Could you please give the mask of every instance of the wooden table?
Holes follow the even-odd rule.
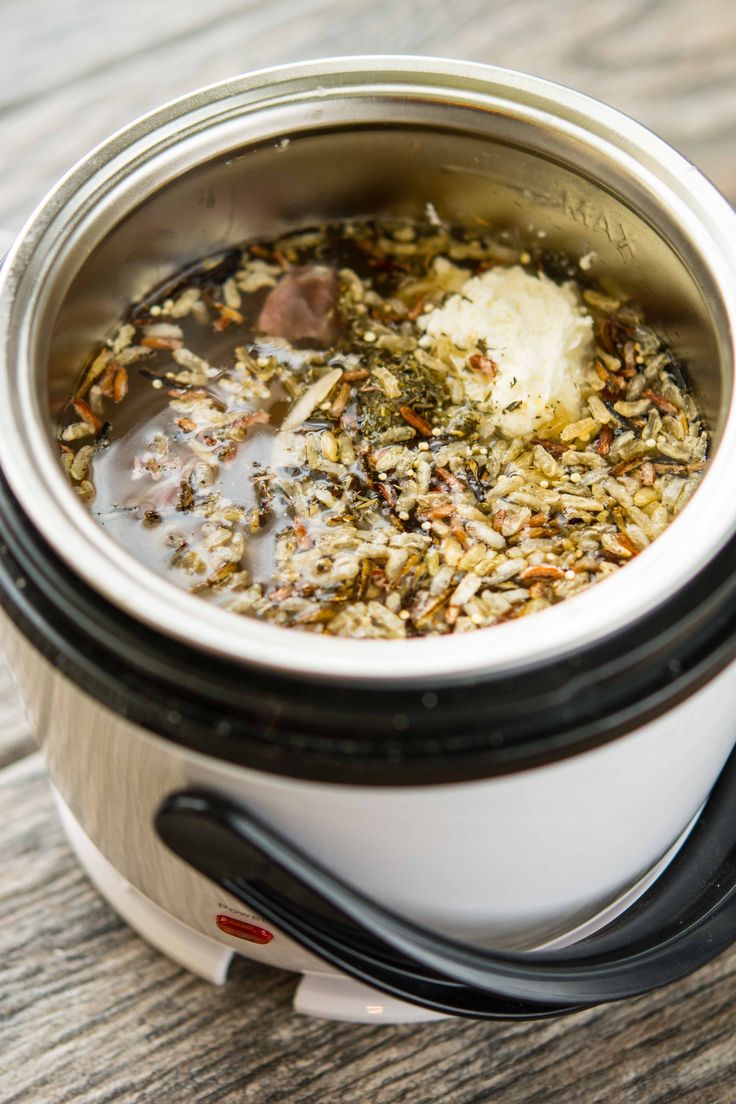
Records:
[[[0,1099],[7,1104],[133,1101],[334,1104],[509,1101],[527,1104],[691,1101],[703,1104],[736,1100],[734,1022],[736,950],[676,986],[642,999],[552,1022],[512,1026],[454,1021],[415,1027],[351,1026],[305,1019],[289,1010],[294,977],[238,961],[222,990],[188,976],[133,935],[89,887],[61,835],[41,763],[6,675],[0,677],[0,791],[4,823],[0,877]],[[80,154],[132,117],[193,87],[274,62],[360,51],[441,54],[502,64],[568,83],[641,119],[701,166],[732,201],[736,201],[736,7],[731,0],[464,0],[176,0],[125,0],[5,0],[0,6],[0,148],[4,154],[0,185],[0,225],[11,237],[41,195]]]

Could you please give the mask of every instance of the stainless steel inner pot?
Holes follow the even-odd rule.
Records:
[[[736,315],[736,214],[696,169],[641,126],[593,100],[538,79],[495,68],[432,59],[383,57],[328,60],[259,72],[204,89],[151,114],[110,139],[74,168],[33,215],[4,266],[0,299],[0,338],[8,367],[0,380],[4,419],[0,463],[21,506],[64,560],[99,593],[142,622],[215,653],[268,667],[330,679],[436,680],[530,666],[552,654],[565,655],[620,628],[673,596],[724,544],[736,523],[736,499],[721,493],[736,461],[736,429],[732,409]],[[458,637],[409,641],[348,641],[310,635],[227,614],[148,571],[105,535],[78,500],[60,469],[50,406],[68,392],[87,352],[134,300],[192,260],[255,235],[272,234],[323,220],[381,213],[422,217],[429,203],[445,222],[476,225],[479,219],[528,235],[576,257],[593,253],[592,274],[636,297],[687,364],[714,433],[715,454],[701,488],[669,530],[626,569],[566,603],[528,619]]]

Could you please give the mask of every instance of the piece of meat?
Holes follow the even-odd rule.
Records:
[[[261,333],[284,338],[291,342],[303,339],[312,339],[326,345],[335,341],[339,333],[340,324],[337,314],[338,281],[334,270],[321,264],[290,269],[285,273],[267,297],[259,316],[256,328]]]

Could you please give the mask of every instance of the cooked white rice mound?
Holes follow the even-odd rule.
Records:
[[[511,437],[529,436],[559,415],[570,421],[581,416],[580,387],[593,350],[593,321],[583,308],[575,283],[557,284],[543,275],[531,275],[519,266],[508,268],[494,268],[466,281],[459,292],[451,295],[443,305],[420,317],[419,324],[432,341],[431,350],[467,379],[469,393],[483,389],[476,397],[489,402],[498,428]],[[485,351],[498,368],[494,379],[482,376],[468,364],[468,356]]]

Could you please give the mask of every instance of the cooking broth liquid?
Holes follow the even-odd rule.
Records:
[[[108,443],[94,457],[95,498],[90,511],[105,531],[143,564],[185,589],[195,588],[215,602],[223,603],[233,597],[224,587],[199,588],[200,576],[174,569],[184,550],[196,543],[203,523],[199,513],[176,509],[182,481],[190,477],[196,462],[186,440],[191,435],[176,424],[183,415],[169,407],[172,389],[186,390],[173,379],[181,370],[167,350],[153,350],[153,354],[129,368],[129,390],[124,402],[113,408]],[[239,310],[244,319],[219,332],[190,315],[172,320],[182,329],[182,345],[222,371],[209,379],[205,389],[236,417],[239,412],[266,411],[269,422],[251,425],[230,459],[217,459],[219,446],[213,446],[209,462],[214,468],[212,488],[252,517],[259,509],[256,475],[269,469],[275,457],[274,452],[279,429],[293,400],[276,374],[269,384],[269,398],[233,401],[233,392],[221,385],[237,361],[236,348],[244,346],[254,358],[276,357],[286,373],[301,374],[315,351],[315,342],[297,341],[293,350],[256,334],[254,327],[268,290],[242,294]],[[294,513],[283,495],[273,494],[265,520],[245,527],[245,552],[239,565],[253,581],[267,586],[272,581],[276,539],[280,529],[294,521]],[[368,258],[349,238],[334,232],[299,261],[332,265],[336,271],[349,266],[362,277],[368,276],[383,291],[396,279],[391,270],[375,272]],[[150,457],[164,469],[154,477],[140,470],[139,457]],[[155,439],[166,438],[169,451],[162,462],[156,455]],[[148,296],[149,305],[163,300],[165,292]],[[319,429],[319,410],[310,424]],[[151,321],[170,321],[166,315],[155,316]],[[304,477],[307,468],[293,474]]]

